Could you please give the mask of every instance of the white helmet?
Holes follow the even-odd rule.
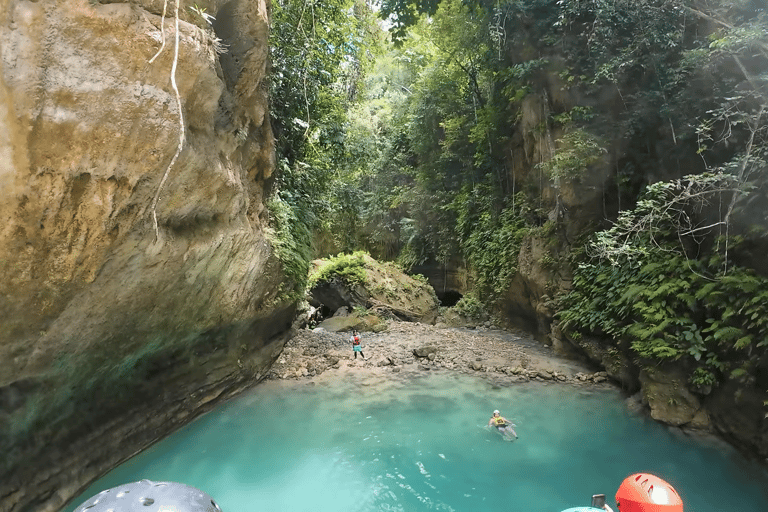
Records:
[[[492,414],[500,414],[499,410],[494,410],[494,413]]]

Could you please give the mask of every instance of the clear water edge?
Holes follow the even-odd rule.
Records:
[[[670,482],[683,497],[686,512],[768,511],[768,476],[762,467],[748,461],[723,443],[689,437],[627,410],[618,390],[588,390],[569,386],[534,383],[494,386],[482,379],[444,372],[416,378],[371,379],[360,375],[337,380],[327,379],[318,385],[292,382],[266,382],[198,419],[105,475],[66,508],[68,512],[101,490],[144,478],[182,482],[199,488],[214,497],[224,512],[309,509],[315,511],[395,511],[426,510],[471,511],[489,507],[505,510],[557,512],[573,506],[589,505],[591,494],[604,493],[613,507],[615,491],[625,477],[637,472],[651,472]],[[508,443],[484,425],[495,408],[516,423],[520,440]]]

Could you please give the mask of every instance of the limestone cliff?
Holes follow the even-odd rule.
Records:
[[[516,129],[510,140],[510,157],[508,163],[513,183],[522,188],[527,181],[539,183],[540,204],[550,222],[540,229],[531,231],[522,242],[517,261],[517,270],[499,304],[499,315],[510,324],[527,327],[558,352],[583,357],[601,368],[627,391],[637,393],[650,416],[660,422],[689,429],[715,432],[739,448],[768,462],[768,418],[765,414],[765,360],[757,362],[755,374],[727,378],[720,386],[699,388],[690,384],[687,376],[693,371],[682,361],[664,365],[640,359],[629,341],[586,336],[575,337],[561,331],[554,319],[553,297],[570,289],[572,278],[570,254],[581,247],[584,234],[593,232],[606,219],[616,215],[619,204],[611,204],[604,194],[611,181],[611,162],[599,161],[589,167],[589,172],[578,179],[555,181],[539,179],[536,164],[551,158],[560,134],[555,128],[540,129],[553,111],[567,111],[577,103],[574,92],[562,84],[554,73],[547,73],[540,81],[538,91],[524,98]],[[661,180],[677,178],[678,166],[663,165],[664,160],[676,151],[669,142],[659,140],[654,149],[658,154],[658,162],[651,161],[655,178]],[[691,153],[677,154],[682,169],[696,169]],[[630,142],[616,140],[617,147]]]
[[[184,145],[165,182],[161,183],[178,147],[182,128],[171,76],[176,45],[172,3],[162,24],[163,1],[0,0],[0,219],[0,453],[0,511],[56,510],[90,479],[261,375],[280,349],[294,309],[278,299],[284,276],[266,235],[264,196],[269,190],[274,158],[265,80],[268,58],[269,4],[267,0],[199,1],[196,12],[181,4],[176,78],[183,116]]]

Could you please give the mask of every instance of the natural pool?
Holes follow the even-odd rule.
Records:
[[[614,494],[625,477],[637,472],[651,472],[671,483],[682,496],[686,512],[768,511],[768,474],[721,444],[687,437],[627,410],[619,392],[612,390],[591,391],[570,386],[534,383],[497,387],[482,379],[435,371],[420,378],[369,379],[358,375],[319,384],[267,382],[208,414],[110,472],[71,504],[69,511],[101,490],[141,479],[178,481],[199,488],[214,497],[224,512],[292,511],[399,511],[434,510],[458,511],[501,510],[533,512],[557,512],[573,506],[589,505],[592,494],[605,493],[615,511]],[[518,441],[507,442],[484,426],[495,408],[517,424]]]

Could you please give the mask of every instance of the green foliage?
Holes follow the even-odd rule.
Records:
[[[575,130],[567,133],[558,140],[558,147],[553,158],[539,165],[556,184],[559,180],[578,180],[585,174],[589,167],[599,161],[606,152],[598,138],[583,130]]]
[[[549,252],[545,252],[542,256],[540,260],[540,264],[545,268],[549,267],[553,267],[556,263],[556,261]]]
[[[453,311],[464,318],[475,321],[481,321],[487,317],[487,313],[481,301],[475,296],[471,294],[467,294],[462,297],[452,308]]]
[[[555,124],[568,127],[594,119],[595,117],[594,109],[592,107],[576,106],[565,112],[553,115],[552,120]],[[588,138],[590,137],[589,134],[583,134]]]
[[[271,242],[278,258],[282,263],[284,272],[293,286],[288,292],[287,299],[299,299],[306,285],[309,266],[312,256],[309,226],[313,225],[313,221],[305,217],[313,214],[300,204],[292,205],[288,202],[281,199],[281,194],[277,194],[269,202],[267,206],[271,214],[272,228],[268,233]]]
[[[323,265],[315,272],[310,275],[309,282],[310,287],[335,279],[339,279],[350,285],[367,283],[366,259],[367,253],[360,251],[350,254],[339,254]]]
[[[702,367],[697,367],[694,371],[690,380],[691,383],[697,386],[711,386],[716,384],[717,380],[714,374],[710,371]]]
[[[381,2],[380,17],[391,24],[390,33],[391,31],[393,41],[397,44],[401,44],[406,35],[408,28],[416,24],[421,14],[434,15],[441,0],[384,0]]]
[[[354,240],[342,234],[349,233],[354,237],[357,212],[354,207],[357,199],[354,183],[339,182],[336,162],[358,157],[366,149],[347,145],[348,107],[357,97],[364,72],[370,64],[377,34],[372,25],[375,21],[371,9],[363,1],[341,0],[308,3],[300,0],[273,3],[270,47],[272,68],[270,99],[272,126],[275,137],[278,168],[275,185],[278,198],[270,204],[280,208],[282,204],[294,212],[277,211],[271,213],[281,224],[278,229],[278,239],[283,241],[281,259],[296,273],[306,264],[303,260],[310,252],[317,233],[330,233],[335,245],[347,249],[354,245]],[[344,229],[333,232],[328,223],[335,223]],[[301,257],[294,265],[284,258]],[[350,155],[350,148],[357,154]]]
[[[518,209],[507,206],[497,216],[484,209],[474,212],[472,210],[462,207],[459,216],[459,228],[464,236],[463,251],[466,259],[476,278],[476,284],[480,299],[491,304],[504,296],[518,267],[517,263],[522,241],[530,229],[521,213],[524,207],[523,195],[518,197]]]
[[[575,1],[390,0],[382,3],[381,16],[392,18],[401,47],[379,54],[375,67],[359,73],[353,101],[339,101],[352,74],[334,55],[341,44],[315,45],[300,21],[298,3],[292,5],[277,68],[291,70],[306,58],[334,77],[327,82],[309,74],[275,84],[281,123],[276,130],[286,165],[278,184],[281,199],[337,250],[366,249],[377,258],[395,259],[405,267],[463,257],[476,278],[478,296],[488,305],[504,295],[517,269],[517,258],[524,235],[546,219],[545,183],[521,182],[509,165],[520,160],[514,149],[529,95],[537,94],[544,106],[540,129],[533,137],[561,133],[553,158],[539,167],[551,181],[580,180],[592,169],[613,173],[602,192],[607,216],[625,207],[611,229],[598,232],[574,278],[574,288],[560,317],[568,329],[606,334],[631,345],[639,358],[688,361],[719,378],[745,354],[765,348],[764,288],[755,287],[758,302],[733,298],[740,286],[765,283],[735,264],[732,252],[737,241],[731,229],[735,216],[758,225],[767,219],[760,197],[768,186],[768,134],[765,96],[765,15],[748,6],[716,0],[697,11],[683,0]],[[692,173],[680,179],[649,184],[651,176],[681,172]],[[327,7],[338,29],[341,2],[330,2]],[[765,228],[739,234],[748,242],[765,236]],[[567,91],[550,95],[557,75]],[[365,59],[359,51],[347,50],[361,64]],[[705,26],[706,17],[726,21]],[[307,98],[318,113],[304,110]]]
[[[662,215],[664,193],[677,189],[676,185],[668,183],[656,187],[610,230],[597,233],[592,242],[592,260],[581,264],[575,274],[572,291],[561,300],[563,310],[557,314],[565,331],[604,333],[621,342],[628,339],[633,351],[641,358],[653,361],[682,360],[692,369],[691,382],[698,385],[713,384],[746,361],[766,355],[768,344],[768,280],[736,265],[724,266],[721,257],[707,257],[706,253],[697,259],[689,259],[680,248],[680,236],[675,224],[678,215]],[[628,237],[625,225],[644,226]],[[647,222],[648,212],[655,212],[654,222]],[[666,213],[675,210],[666,202]]]
[[[398,48],[380,57],[376,69],[368,76],[364,100],[351,112],[358,143],[367,149],[355,155],[356,171],[346,173],[358,192],[355,208],[358,216],[354,227],[358,243],[377,258],[394,259],[407,268],[430,261],[445,262],[463,253],[480,279],[483,297],[489,301],[499,296],[504,286],[503,279],[514,274],[524,225],[536,220],[523,211],[524,196],[509,197],[513,187],[506,166],[507,121],[514,118],[532,76],[547,64],[544,60],[511,68],[504,65],[488,27],[492,17],[491,10],[469,7],[459,0],[446,0],[427,22],[421,21]],[[351,231],[335,223],[327,231],[344,234]],[[483,242],[493,239],[490,249]]]
[[[421,274],[409,274],[411,278],[425,286],[430,286],[430,282],[429,282],[428,278]]]
[[[658,182],[648,186],[633,210],[621,212],[613,227],[609,230],[598,233],[590,249],[591,256],[617,264],[623,259],[643,261],[653,249],[663,246],[665,250],[683,256],[706,235],[711,235],[726,224],[725,220],[707,225],[701,213],[713,214],[711,207],[716,201],[722,203],[722,195],[737,193],[750,185],[739,185],[732,175],[721,173],[702,173],[667,182]],[[721,210],[718,214],[725,216],[725,211]],[[713,252],[712,257],[718,256]]]

